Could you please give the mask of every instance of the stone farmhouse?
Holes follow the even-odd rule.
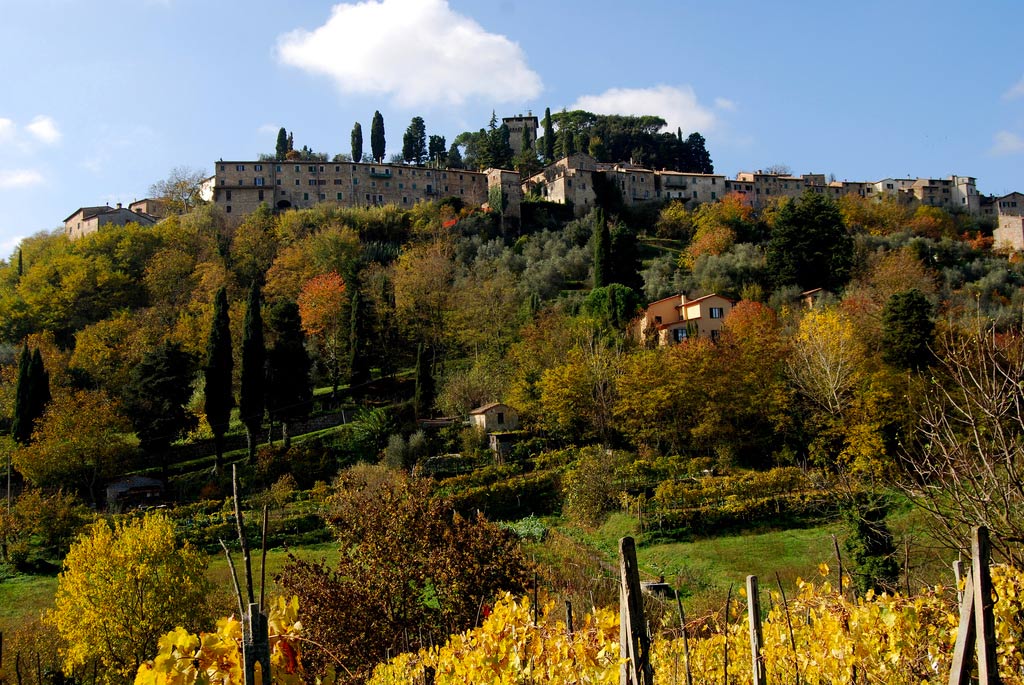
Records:
[[[695,338],[707,338],[717,342],[720,336],[723,325],[735,302],[716,293],[689,300],[685,294],[678,294],[650,303],[632,326],[632,332],[635,338],[641,341],[654,339],[661,346],[678,343]]]
[[[97,231],[103,226],[111,224],[121,226],[131,223],[135,223],[145,226],[150,226],[158,222],[158,217],[139,211],[123,208],[121,203],[117,203],[116,207],[104,206],[82,207],[78,209],[64,220],[65,234],[69,239],[74,240]]]

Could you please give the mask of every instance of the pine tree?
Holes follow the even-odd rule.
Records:
[[[386,147],[384,123],[383,117],[379,111],[375,111],[372,121],[371,128],[371,153],[376,163],[383,163],[385,156]]]
[[[50,390],[49,375],[45,368],[39,348],[33,352],[30,368],[29,415],[34,428],[35,421],[42,417],[46,407],[52,398]]]
[[[429,417],[434,400],[435,386],[430,367],[430,362],[426,347],[421,341],[417,348],[417,352],[415,372],[415,385],[414,408],[416,419]]]
[[[204,410],[214,436],[215,452],[216,456],[215,469],[219,470],[222,464],[223,450],[223,438],[229,426],[230,414],[234,401],[232,390],[232,374],[233,362],[227,296],[226,289],[222,287],[217,292],[214,303],[214,317],[207,342],[204,393],[205,397]]]
[[[265,408],[265,368],[266,356],[261,309],[261,300],[259,286],[253,283],[249,293],[243,331],[239,407],[240,418],[246,430],[249,463],[255,462],[257,437],[262,426]]]
[[[351,132],[351,147],[352,161],[358,163],[362,161],[363,147],[363,140],[361,124],[356,121]]]
[[[25,342],[19,360],[19,369],[15,395],[15,400],[11,434],[15,441],[23,445],[28,444],[32,435],[31,400],[32,391],[31,386],[31,354]]]
[[[312,398],[312,387],[310,379],[311,362],[305,347],[305,336],[302,330],[298,307],[295,302],[285,301],[276,305],[271,312],[270,324],[277,340],[267,355],[267,408],[272,421],[280,421],[285,450],[290,446],[289,423],[308,417],[311,410]]]
[[[277,160],[283,160],[288,152],[289,146],[289,139],[285,128],[283,126],[278,132],[276,144],[275,155]]]
[[[418,165],[422,165],[427,153],[426,134],[425,123],[422,117],[417,116],[412,118],[411,122],[403,137],[403,146],[402,153],[404,161]]]
[[[931,350],[935,327],[932,317],[933,307],[924,294],[916,288],[892,294],[883,309],[883,328],[881,341],[883,356],[885,361],[902,370],[910,369],[919,370],[926,368],[935,358]]]
[[[609,285],[613,277],[613,266],[610,252],[611,246],[610,233],[603,210],[597,209],[595,212],[593,232],[594,240],[593,273],[593,288],[599,288]]]
[[[548,165],[554,161],[555,141],[555,136],[549,107],[545,109],[544,128],[544,160]]]
[[[292,152],[294,149],[294,141],[293,132],[289,132],[287,138],[287,142],[286,157],[288,152]]]

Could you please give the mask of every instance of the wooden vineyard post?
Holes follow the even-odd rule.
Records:
[[[765,685],[766,681],[762,634],[761,615],[757,575],[747,575],[746,585],[748,604],[748,616],[751,648],[753,685]]]
[[[635,543],[632,537],[624,537],[619,540],[620,572],[620,656],[629,659],[622,664],[620,671],[620,685],[653,685],[653,672],[650,661],[650,640],[644,616],[638,565],[637,564]]]
[[[993,594],[990,570],[990,551],[988,531],[986,527],[974,527],[972,531],[972,568],[977,649],[979,684],[984,685],[996,685],[1000,683],[996,653]]]
[[[948,685],[966,685],[972,681],[972,662],[970,656],[971,645],[976,646],[978,685],[1000,685],[996,652],[993,594],[990,571],[990,550],[987,527],[974,527],[972,531],[972,566],[967,576],[961,603],[959,624]]]
[[[259,682],[266,684],[270,683],[270,663],[269,632],[267,616],[262,612],[259,603],[249,603],[247,613],[243,618],[243,654],[245,671],[244,676],[246,685],[254,685]],[[255,677],[255,666],[259,662],[261,669],[261,677],[258,682]]]

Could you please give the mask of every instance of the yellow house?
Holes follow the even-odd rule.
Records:
[[[736,302],[719,294],[711,294],[698,298],[690,299],[684,294],[667,297],[649,304],[637,322],[635,332],[640,340],[654,338],[659,346],[678,343],[690,338],[703,337],[717,342],[724,322]]]

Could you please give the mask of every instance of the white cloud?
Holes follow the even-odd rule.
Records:
[[[0,141],[8,141],[14,137],[16,129],[14,122],[10,119],[0,117]]]
[[[718,109],[731,112],[736,110],[736,106],[735,102],[726,98],[718,97],[714,99],[714,106]]]
[[[1007,131],[1000,131],[995,134],[993,146],[990,150],[990,154],[1000,156],[1024,153],[1024,138],[1014,133]]]
[[[10,189],[26,187],[43,183],[44,179],[41,173],[35,170],[23,169],[18,170],[0,170],[0,189]]]
[[[1024,77],[1023,77],[1007,90],[1003,95],[1003,100],[1010,100],[1024,97]]]
[[[488,32],[472,19],[452,11],[445,0],[368,0],[360,3],[335,5],[328,22],[313,31],[297,30],[278,37],[277,57],[281,62],[310,72],[329,76],[341,92],[348,94],[391,95],[397,104],[405,107],[441,104],[460,106],[469,98],[479,98],[489,103],[520,102],[536,97],[543,89],[539,75],[530,69],[520,47],[503,35]]]
[[[6,239],[7,240],[0,241],[0,255],[4,255],[13,256],[14,250],[19,246],[26,236],[22,235],[13,235]]]
[[[599,95],[591,95],[581,96],[569,109],[581,109],[599,114],[642,115],[656,115],[666,120],[668,130],[673,132],[680,127],[684,134],[695,131],[706,132],[713,129],[717,123],[715,115],[711,110],[699,103],[691,86],[678,87],[661,85],[652,88],[640,89],[618,88],[610,89]]]
[[[56,123],[51,117],[44,115],[38,115],[25,128],[33,137],[42,142],[48,144],[53,144],[59,141],[62,135],[57,127]]]
[[[281,127],[276,124],[271,124],[267,123],[269,124],[264,124],[258,127],[257,133],[261,135],[276,135],[279,131]]]

